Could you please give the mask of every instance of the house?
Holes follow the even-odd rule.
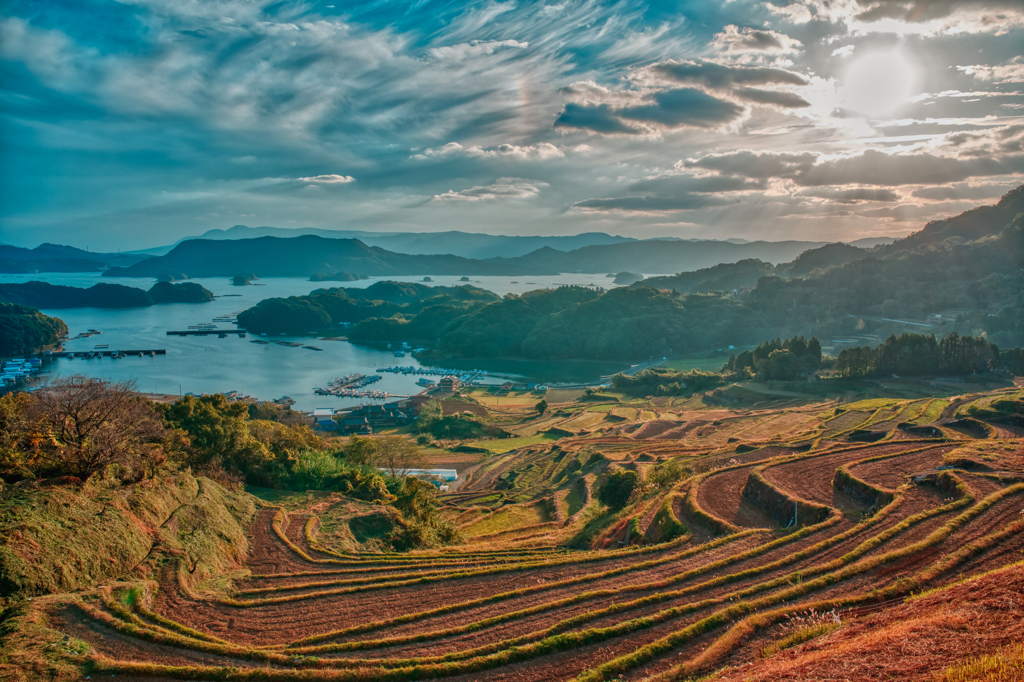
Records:
[[[334,410],[330,408],[313,408],[312,416],[316,423],[316,425],[322,428],[334,428]]]
[[[364,419],[368,424],[378,426],[400,426],[405,425],[411,422],[411,416],[405,411],[397,408],[395,403],[385,405],[365,405],[346,413],[346,417]]]
[[[455,392],[462,386],[461,382],[457,377],[448,375],[441,378],[438,383],[440,390],[448,392]]]
[[[346,417],[339,423],[339,430],[343,433],[349,435],[357,434],[358,435],[368,435],[373,433],[372,427],[365,417]]]

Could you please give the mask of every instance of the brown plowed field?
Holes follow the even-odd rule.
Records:
[[[965,484],[968,495],[956,500],[927,479],[915,484],[913,474],[934,475],[955,444],[899,433],[873,444],[848,442],[844,434],[873,416],[868,412],[849,412],[824,424],[836,403],[817,406],[744,412],[693,410],[659,416],[641,406],[628,434],[564,438],[556,444],[535,445],[485,460],[466,494],[444,497],[445,518],[469,522],[494,509],[534,505],[585,484],[589,492],[573,517],[511,526],[460,545],[408,553],[331,555],[305,533],[306,520],[346,510],[342,504],[287,513],[263,508],[249,531],[248,576],[197,594],[183,589],[169,566],[158,591],[143,604],[175,624],[153,621],[115,585],[106,606],[93,596],[86,602],[106,615],[97,616],[72,605],[55,605],[49,614],[51,626],[89,644],[96,659],[94,674],[141,681],[220,678],[233,666],[232,679],[342,679],[565,680],[642,680],[653,676],[696,677],[721,668],[723,680],[924,678],[959,658],[1024,638],[1019,617],[1024,576],[1019,566],[960,586],[955,580],[1019,562],[1024,540],[1024,486],[1017,456],[1018,432],[996,431],[1002,479],[979,470],[947,470]],[[818,525],[785,530],[741,495],[754,468],[781,492],[838,510]],[[792,615],[811,609],[839,609],[839,629],[765,658],[761,651],[785,639],[794,625],[783,617],[737,638],[728,633],[744,619],[782,609]],[[649,483],[618,513],[598,503],[608,469],[638,469]],[[833,480],[840,465],[869,484],[896,491],[893,503],[870,510],[833,489]],[[673,542],[637,547],[661,512],[665,498],[684,527]],[[688,514],[683,499],[694,485],[700,509],[741,529],[720,538]],[[875,428],[888,428],[920,406],[904,404],[875,415]],[[680,477],[662,483],[653,478],[670,458],[680,465]],[[617,547],[631,521],[640,527],[630,546]],[[951,588],[904,603],[909,593],[953,584]],[[498,479],[502,473],[518,471],[518,487]],[[888,640],[898,635],[915,648],[905,652]],[[811,433],[832,434],[811,450]],[[228,644],[208,642],[195,633],[211,635]],[[281,513],[281,538],[272,524]]]

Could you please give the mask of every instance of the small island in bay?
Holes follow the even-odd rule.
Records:
[[[309,277],[309,281],[356,281],[369,279],[368,275],[342,271],[331,273],[315,273]]]
[[[196,283],[173,284],[169,282],[158,282],[149,291],[119,284],[99,283],[87,288],[74,287],[35,281],[24,283],[0,284],[0,301],[45,309],[92,307],[101,308],[120,308],[143,307],[166,303],[200,303],[213,301],[213,293]]]

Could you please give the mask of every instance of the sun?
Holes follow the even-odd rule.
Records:
[[[842,85],[844,107],[850,110],[869,117],[880,117],[888,114],[909,101],[913,77],[913,71],[910,65],[898,50],[877,52],[866,55],[852,64],[847,72]]]

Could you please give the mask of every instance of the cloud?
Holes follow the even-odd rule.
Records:
[[[759,104],[772,105],[784,108],[799,108],[810,107],[811,104],[798,95],[788,92],[774,91],[751,88],[740,88],[735,91],[735,95],[741,99]]]
[[[971,75],[980,80],[1002,83],[1017,83],[1024,82],[1024,58],[1018,56],[1008,64],[995,66],[983,65],[957,66],[958,70],[966,74]]]
[[[547,187],[547,183],[534,180],[515,178],[499,178],[495,184],[484,186],[476,186],[460,191],[449,191],[432,197],[431,202],[472,202],[502,199],[527,199],[538,195],[542,187]]]
[[[1018,183],[1005,184],[975,185],[964,183],[960,183],[953,185],[920,188],[912,192],[913,197],[939,201],[956,200],[980,200],[1000,197]]]
[[[1002,97],[1018,97],[1024,95],[1024,93],[1014,91],[1010,92],[990,91],[973,91],[965,92],[958,90],[948,90],[936,93],[922,93],[911,98],[910,102],[918,102],[930,99],[947,98],[979,98]]]
[[[615,198],[598,198],[588,199],[574,203],[573,208],[586,211],[607,212],[663,212],[693,210],[702,208],[722,206],[734,203],[738,200],[699,194],[681,194],[673,197],[641,196],[630,196]]]
[[[306,183],[329,184],[345,184],[354,182],[355,178],[351,176],[346,176],[334,174],[328,174],[324,175],[297,178],[297,181]]]
[[[836,49],[831,53],[831,56],[836,57],[847,57],[853,54],[855,50],[855,45],[849,44]]]
[[[511,158],[519,160],[537,159],[541,160],[565,157],[564,152],[553,144],[547,143],[539,143],[535,145],[521,146],[509,144],[502,144],[490,149],[479,146],[465,147],[458,143],[452,142],[439,147],[427,149],[411,158],[419,159],[453,157],[486,158]]]
[[[796,0],[783,7],[765,2],[766,9],[796,24],[805,24],[815,20],[845,25],[854,34],[885,33],[930,35],[949,34],[990,34],[1003,35],[1013,28],[1024,26],[1024,15],[1019,0]]]
[[[727,53],[737,54],[750,53],[761,53],[790,54],[799,52],[802,47],[802,42],[772,30],[759,30],[747,27],[741,29],[734,25],[726,25],[720,33],[715,34],[711,42],[712,47]]]
[[[742,177],[766,179],[771,178],[790,178],[801,172],[809,170],[819,158],[819,154],[812,152],[778,152],[739,150],[731,152],[708,154],[699,158],[686,160],[681,164],[685,168],[699,168]]]
[[[554,123],[555,127],[576,128],[583,129],[602,134],[637,134],[638,130],[623,123],[614,109],[608,104],[591,105],[568,102]]]
[[[848,204],[864,202],[898,202],[901,197],[890,189],[855,188],[853,189],[823,189],[803,190],[794,195],[800,197],[810,197],[826,199],[837,203]]]
[[[999,158],[984,156],[965,158],[941,155],[922,147],[909,150],[889,152],[877,149],[868,149],[854,153],[831,155],[809,152],[797,154],[782,152],[755,152],[747,150],[718,154],[710,154],[697,159],[687,159],[683,167],[705,169],[745,177],[765,179],[787,179],[800,186],[808,187],[862,185],[889,187],[960,182],[973,177],[988,177],[1024,173],[1024,154],[1012,154]]]
[[[808,79],[800,74],[782,68],[729,65],[703,60],[688,60],[686,61],[667,61],[651,65],[647,70],[677,84],[701,85],[714,89],[728,89],[740,85],[765,85],[772,84],[795,85],[808,85]]]
[[[692,88],[682,88],[653,93],[651,104],[625,108],[619,111],[619,115],[625,118],[672,128],[687,126],[705,128],[714,128],[730,123],[743,115],[744,108],[732,102],[711,96],[703,91]]]
[[[427,52],[431,58],[444,61],[461,61],[493,54],[497,51],[506,48],[524,49],[529,47],[529,43],[512,40],[492,41],[474,40],[467,43],[449,46],[430,48]]]

